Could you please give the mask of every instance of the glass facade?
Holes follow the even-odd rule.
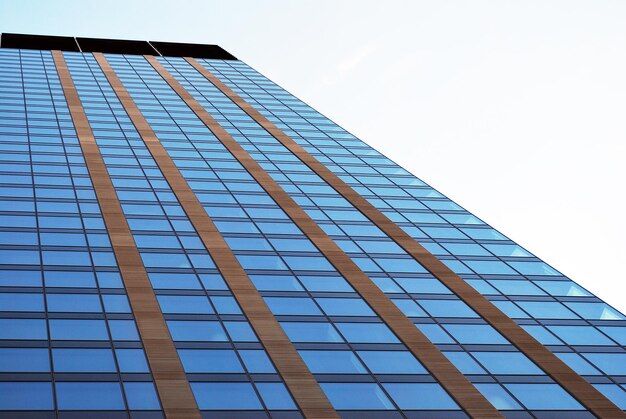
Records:
[[[255,310],[236,298],[227,272],[215,264],[220,255],[207,249],[185,203],[176,196],[165,171],[148,149],[145,133],[135,125],[124,100],[132,100],[166,152],[166,156],[191,189],[238,262],[295,349],[339,418],[463,418],[471,416],[451,387],[416,357],[413,343],[402,341],[387,323],[387,314],[376,311],[343,274],[331,252],[320,248],[286,212],[285,203],[271,197],[268,183],[259,181],[223,141],[144,56],[137,54],[103,54],[130,98],[120,99],[92,52],[62,52],[63,57],[132,236],[130,246],[137,249],[199,411],[204,417],[295,418],[306,416],[293,390],[294,381],[277,367],[249,317]],[[114,249],[109,238],[117,231],[106,223],[92,183],[92,175],[69,107],[51,50],[0,48],[0,418],[178,418],[165,405],[137,323],[142,317],[127,292],[130,282],[119,273],[120,249]],[[580,286],[237,59],[196,58],[200,64],[454,272],[544,346],[620,410],[626,410],[626,317]],[[281,188],[418,329],[501,415],[512,418],[587,418],[598,416],[584,398],[554,376],[467,303],[466,296],[455,294],[438,274],[432,272],[270,132],[261,120],[255,119],[183,57],[159,56],[157,61]]]

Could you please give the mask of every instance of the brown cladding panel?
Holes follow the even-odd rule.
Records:
[[[201,416],[158,303],[114,188],[66,64],[63,55],[60,51],[52,51],[53,57],[79,141],[107,229],[134,316],[166,418],[171,419],[200,419]]]
[[[232,292],[286,384],[305,417],[320,419],[339,418],[315,379],[288,338],[248,276],[204,209],[202,205],[143,116],[104,56],[96,52],[94,56],[163,174],[221,273]]]
[[[278,204],[346,279],[407,347],[437,379],[465,411],[474,417],[495,418],[503,417],[450,362],[438,349],[384,294],[368,277],[273,179],[177,81],[154,57],[145,57],[159,73],[223,144]]]
[[[530,358],[583,405],[597,416],[604,418],[626,418],[626,414],[556,356],[530,335],[513,320],[507,316],[482,295],[461,278],[353,189],[248,103],[197,61],[192,58],[185,58],[193,67],[235,103],[318,175],[323,179],[430,272],[447,286],[522,352]]]

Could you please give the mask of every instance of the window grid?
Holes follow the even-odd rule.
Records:
[[[561,337],[565,342],[557,340],[559,346],[549,346],[558,354],[573,352],[587,355],[600,351],[607,353],[624,353],[623,343],[617,343],[614,339],[623,338],[623,316],[545,264],[535,257],[387,159],[367,157],[381,155],[367,146],[241,62],[229,62],[217,60],[199,60],[219,78],[292,138],[365,197],[375,206],[389,216],[444,262],[447,257],[449,266],[476,288],[492,300],[542,302],[542,297],[523,295],[536,289],[554,298],[543,297],[543,301],[559,301],[571,303],[566,312],[577,311],[578,320],[533,318],[530,312],[527,319],[515,319],[544,343],[548,342],[537,333],[549,333],[553,339],[557,339],[552,333],[562,325],[582,326],[581,335],[575,342]],[[456,239],[429,236],[418,228],[423,227],[447,226],[465,230],[462,238]],[[385,179],[396,188],[404,190],[406,197],[390,197],[374,192],[377,179]],[[447,243],[469,244],[485,252],[485,257],[467,257],[460,250],[447,251],[441,246]],[[467,266],[458,263],[454,260],[495,261],[501,265],[490,266],[483,272],[470,270]],[[623,378],[615,374],[602,374],[604,377],[584,376],[593,383],[610,382],[623,385]],[[409,214],[427,214],[437,223],[412,222],[404,216],[410,207]],[[511,273],[497,274],[503,262],[510,262]],[[293,125],[293,119],[301,120],[314,118],[311,123]],[[409,183],[421,186],[413,189],[414,193],[406,192]],[[503,256],[505,250],[515,250],[515,256]],[[613,400],[623,405],[619,391]],[[504,290],[498,290],[491,285],[506,286]],[[359,176],[350,176],[347,171],[356,172]],[[335,158],[350,154],[350,159]],[[576,369],[577,365],[570,361],[565,361]],[[574,297],[557,295],[574,293]],[[550,333],[544,326],[552,326]],[[506,312],[507,306],[499,305]],[[515,289],[521,290],[516,297]],[[468,237],[464,233],[473,233]]]
[[[120,200],[123,206],[146,204],[159,207],[162,215],[150,218],[165,221],[176,239],[180,250],[167,247],[157,248],[159,259],[175,254],[190,256],[203,254],[210,263],[209,267],[205,262],[197,265],[187,258],[187,268],[169,269],[172,261],[151,268],[150,260],[144,259],[150,277],[156,274],[180,274],[195,277],[198,284],[202,275],[212,277],[220,289],[212,290],[208,287],[193,290],[176,289],[174,283],[164,290],[155,286],[161,306],[180,354],[204,353],[206,359],[217,353],[228,353],[235,357],[241,368],[241,372],[229,371],[206,373],[198,373],[191,362],[192,357],[182,357],[181,361],[186,369],[199,406],[208,410],[221,410],[225,401],[214,400],[217,404],[206,404],[201,388],[211,382],[228,386],[227,382],[233,381],[254,392],[257,402],[255,410],[270,408],[266,403],[267,396],[258,389],[273,386],[275,394],[285,394],[287,398],[280,403],[273,403],[274,410],[294,410],[295,405],[286,391],[281,379],[272,366],[270,371],[254,375],[241,355],[254,353],[272,364],[224,282],[164,178],[139,135],[130,122],[126,113],[93,57],[77,54],[76,60],[67,59],[71,70],[75,69],[75,79],[80,79],[84,88],[78,87],[84,99],[88,117],[93,118],[96,114],[90,111],[98,103],[106,105],[109,109],[104,111],[101,106],[98,116],[107,115],[111,123],[104,129],[97,131],[96,138],[109,169],[134,169],[135,176],[110,175],[118,192],[151,192],[140,200]],[[180,327],[183,323],[187,326],[183,332],[190,332],[197,337],[202,328],[195,326],[191,330],[188,326],[193,324],[219,327],[220,338],[193,342],[193,336],[182,336]],[[160,231],[133,227],[132,220],[140,216],[146,217],[150,214],[138,215],[136,211],[126,213],[136,240],[142,236],[158,233]],[[205,298],[203,307],[209,308],[205,314],[186,310],[201,296]],[[116,149],[132,151],[121,163],[110,160]],[[237,339],[235,325],[245,326],[245,335]],[[157,242],[138,246],[143,255]],[[164,302],[167,297],[176,297],[179,301],[173,306]],[[194,238],[196,242],[187,248],[183,242],[183,238]],[[139,181],[134,185],[119,186],[123,180]],[[215,301],[230,300],[223,309]],[[177,221],[185,223],[182,231],[174,225]],[[110,139],[118,137],[115,143]],[[168,207],[177,211],[167,211]]]
[[[100,386],[116,401],[105,407],[120,411],[130,410],[156,411],[160,409],[148,365],[134,372],[119,364],[122,354],[128,365],[128,354],[144,356],[141,343],[131,336],[135,328],[132,314],[112,311],[107,303],[112,297],[126,297],[107,235],[50,52],[6,50],[0,50],[0,85],[3,92],[0,102],[3,111],[0,123],[0,145],[7,154],[0,162],[4,188],[2,201],[3,231],[0,288],[0,321],[9,322],[2,325],[0,380],[5,397],[0,398],[0,410],[99,410],[104,407],[95,399],[92,404],[78,403],[89,389]],[[70,370],[61,361],[68,353],[105,355],[106,368],[76,359]],[[90,300],[89,307],[63,305],[62,299]],[[137,399],[151,394],[155,396],[150,404],[137,405]],[[76,261],[66,255],[78,255]],[[80,328],[88,324],[94,329]]]

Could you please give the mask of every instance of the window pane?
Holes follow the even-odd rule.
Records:
[[[226,341],[228,340],[222,327],[218,322],[202,321],[167,321],[167,324],[174,341]]]
[[[292,399],[284,384],[280,383],[257,383],[256,386],[268,410],[295,410],[296,408],[295,404]]]
[[[383,384],[383,386],[398,405],[400,409],[433,410],[455,410],[460,408],[458,406],[443,389],[440,385],[433,383],[391,383],[389,384]]]
[[[121,410],[125,409],[124,401],[119,383],[105,382],[57,382],[55,385],[57,393],[57,401],[59,410]]]
[[[386,325],[382,324],[362,323],[337,323],[336,325],[349,342],[358,343],[395,343],[399,342],[397,338]]]
[[[51,383],[45,382],[0,382],[0,410],[52,410],[54,406]]]
[[[52,350],[53,363],[55,372],[116,372],[117,370],[111,349],[58,349],[56,348]]]
[[[581,410],[584,408],[564,390],[555,384],[505,384],[505,387],[530,410]]]
[[[242,373],[244,370],[235,353],[233,350],[196,350],[180,349],[178,352],[186,372],[191,373]]]
[[[160,403],[153,383],[149,382],[125,382],[123,385],[127,400],[129,410],[156,410],[160,409]]]
[[[327,323],[314,323],[292,322],[281,322],[280,324],[289,338],[293,342],[343,342],[342,338],[331,324]]]
[[[495,407],[500,410],[514,410],[521,409],[521,407],[500,385],[496,384],[473,384],[487,399],[491,404]]]
[[[368,368],[375,374],[425,374],[428,372],[411,353],[402,351],[358,351],[358,355],[362,358]]]
[[[213,382],[209,383],[203,382],[192,382],[191,387],[199,407],[202,410],[261,410],[262,406],[251,384],[249,383],[233,383]]]
[[[543,373],[536,365],[525,356],[523,354],[514,352],[472,352],[472,354],[487,370],[493,374],[517,374],[528,375],[537,374],[542,375]]]
[[[100,320],[67,320],[55,319],[49,321],[50,329],[51,339],[56,340],[109,340],[106,326],[104,321]]]
[[[394,408],[393,405],[377,384],[367,383],[319,383],[335,409],[340,410],[389,410]]]
[[[49,372],[50,370],[49,354],[47,349],[31,348],[0,348],[0,372]]]
[[[299,352],[309,369],[314,373],[366,373],[366,370],[356,356],[351,351],[332,351],[310,350],[301,350]]]

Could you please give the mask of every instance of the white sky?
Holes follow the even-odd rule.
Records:
[[[0,31],[219,44],[481,218],[617,308],[626,313],[626,256],[626,225],[619,216],[624,213],[626,166],[626,1],[529,0],[509,1],[367,1],[327,0],[305,1],[143,1],[111,0],[104,2],[77,0],[46,1],[0,0]]]

